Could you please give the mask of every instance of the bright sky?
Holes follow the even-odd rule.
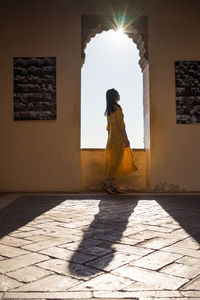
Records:
[[[123,110],[127,133],[132,148],[144,148],[144,144],[143,139],[144,135],[143,122],[143,110],[142,73],[138,62],[140,58],[136,46],[130,38],[126,34],[112,30],[96,35],[88,44],[86,50],[86,59],[82,68],[81,81],[82,85],[81,90],[81,148],[105,148],[107,139],[107,133],[106,128],[107,120],[104,114],[106,106],[106,91],[111,88],[115,88],[120,94],[120,104]]]

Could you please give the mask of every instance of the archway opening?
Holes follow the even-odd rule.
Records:
[[[136,149],[144,149],[144,135],[143,102],[143,81],[141,69],[138,63],[140,59],[139,52],[135,43],[125,34],[121,30],[115,31],[111,29],[98,34],[87,44],[86,53],[86,59],[82,69],[81,80],[81,148],[105,148],[107,136],[106,129],[106,119],[104,115],[105,107],[105,94],[107,89],[114,88],[119,91],[121,98],[120,104],[124,112],[126,126],[131,146]]]
[[[123,28],[126,34],[125,36],[131,43],[131,48],[135,47],[138,56],[136,64],[141,77],[140,86],[142,86],[141,93],[143,88],[143,100],[141,95],[140,103],[145,114],[141,116],[142,123],[141,127],[144,132],[144,142],[142,139],[142,147],[135,144],[135,136],[131,137],[130,134],[133,124],[133,117],[132,112],[124,94],[123,89],[126,85],[124,84],[122,89],[116,85],[116,81],[108,86],[105,83],[101,97],[102,108],[97,109],[98,115],[102,117],[103,122],[99,129],[104,136],[104,140],[103,145],[95,145],[92,141],[92,144],[84,146],[82,142],[81,156],[81,191],[99,190],[103,177],[104,150],[107,138],[107,133],[105,129],[106,119],[103,114],[105,110],[105,94],[107,89],[113,87],[119,90],[121,97],[121,105],[124,111],[128,134],[131,143],[131,147],[135,149],[134,153],[138,168],[138,171],[123,179],[120,184],[126,190],[148,191],[150,184],[150,108],[149,85],[148,45],[148,17],[142,16],[136,19],[130,15],[127,19],[128,23]],[[84,108],[86,111],[86,106],[83,100],[83,73],[85,65],[87,64],[88,50],[91,45],[90,41],[95,36],[99,37],[103,33],[116,28],[115,23],[115,18],[111,17],[95,15],[82,15],[82,22],[81,45],[81,55],[82,63],[86,63],[82,69],[82,123],[83,125]],[[92,54],[101,67],[106,60],[102,61],[102,52],[107,51],[108,42],[98,54]],[[93,95],[93,100],[90,104],[93,112],[97,103],[96,96],[98,94],[96,89]],[[94,127],[91,121],[90,129],[95,133],[95,138],[100,139],[99,133]],[[87,112],[85,123],[94,118],[95,114]],[[95,68],[90,74],[91,81],[89,83],[90,88],[95,73],[97,73],[98,68]],[[103,75],[97,80],[100,84],[103,78],[109,78],[104,68]],[[115,41],[111,47],[116,52],[120,49],[119,45],[114,47]],[[131,115],[131,126],[127,123],[129,114]],[[134,92],[133,83],[138,81],[133,79],[131,83],[133,94]],[[107,62],[108,67],[113,58],[112,56]],[[123,57],[117,59],[121,62],[125,56],[123,52]],[[122,83],[127,76],[127,73],[120,82]],[[118,75],[120,67],[115,71]],[[126,111],[126,103],[128,106],[128,114]],[[82,141],[84,128],[82,126]],[[136,99],[134,95],[131,100]],[[96,149],[91,149],[95,147],[99,147]]]

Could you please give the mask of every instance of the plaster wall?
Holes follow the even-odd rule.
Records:
[[[150,86],[151,138],[151,160],[150,164],[151,176],[151,189],[157,191],[200,191],[199,171],[200,167],[199,153],[200,145],[199,133],[200,129],[200,125],[190,125],[176,124],[176,110],[175,83],[174,60],[200,60],[200,42],[199,35],[200,21],[199,17],[200,5],[199,1],[155,1],[149,13],[149,53],[150,75]]]
[[[78,191],[80,187],[80,132],[80,69],[81,65],[80,56],[81,29],[79,1],[22,0],[16,1],[7,0],[1,1],[0,18],[0,39],[1,43],[0,60],[0,137],[1,144],[0,151],[0,191]],[[27,57],[56,56],[57,62],[57,121],[13,121],[13,57]]]

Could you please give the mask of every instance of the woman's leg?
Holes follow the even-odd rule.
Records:
[[[102,188],[107,192],[110,194],[114,194],[113,187],[112,189],[112,184],[113,178],[107,178],[103,181],[102,186]]]
[[[111,182],[111,186],[115,188],[117,188],[116,182],[116,178],[112,178]]]

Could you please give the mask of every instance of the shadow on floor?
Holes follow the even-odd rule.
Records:
[[[88,195],[74,194],[67,194],[63,196],[56,195],[44,196],[39,196],[35,195],[31,196],[24,196],[16,200],[7,206],[0,210],[0,238],[7,235],[25,225],[37,217],[47,212],[67,200],[82,200],[86,199],[99,200],[99,212],[95,215],[94,219],[85,232],[82,240],[79,245],[77,250],[74,254],[69,264],[69,268],[72,273],[76,272],[76,275],[87,276],[86,270],[74,270],[73,262],[78,260],[80,253],[80,249],[83,249],[87,243],[89,238],[93,239],[102,237],[102,240],[106,242],[106,248],[110,250],[110,254],[100,261],[101,267],[100,269],[104,269],[110,262],[113,259],[115,250],[113,248],[113,244],[120,240],[128,222],[129,217],[133,212],[139,200],[154,200],[180,224],[182,228],[186,231],[200,244],[200,228],[199,224],[200,214],[200,196],[190,195],[115,195],[115,196],[92,194]]]
[[[25,196],[17,199],[16,200],[0,210],[0,238],[1,238],[16,230],[30,222],[34,219],[39,216],[60,204],[67,199],[66,197],[60,196]]]
[[[95,215],[95,218],[85,233],[81,242],[71,259],[69,266],[71,273],[81,276],[88,276],[88,272],[87,268],[82,268],[78,269],[74,266],[73,262],[78,260],[84,247],[87,248],[88,239],[101,239],[105,243],[106,249],[110,249],[112,254],[105,256],[99,257],[95,263],[92,262],[87,265],[99,268],[99,270],[92,271],[95,273],[99,272],[105,268],[112,261],[115,251],[112,246],[121,239],[127,225],[129,217],[133,212],[139,200],[155,200],[175,221],[179,223],[182,228],[194,239],[200,244],[200,228],[199,224],[200,216],[200,196],[188,195],[140,195],[126,196],[120,196],[114,200],[101,200],[99,204],[99,213]]]
[[[20,197],[5,207],[0,210],[0,238],[1,238],[18,229],[24,226],[36,218],[52,209],[68,199],[73,200],[82,200],[86,199],[103,200],[101,199],[108,200],[113,198],[108,195],[104,195],[92,194],[88,195],[74,194],[67,194],[65,195],[47,195],[49,196],[43,195],[40,196],[36,195],[29,196],[23,195],[25,196]],[[133,196],[123,196],[129,200],[133,199]],[[119,195],[114,197],[117,199],[120,199]]]
[[[102,248],[102,253],[100,253],[98,260],[95,264],[101,268],[99,269],[93,269],[93,274],[100,272],[113,260],[115,250],[112,246],[121,239],[124,232],[127,226],[130,215],[133,213],[134,209],[137,205],[138,201],[137,197],[131,196],[119,195],[121,196],[113,196],[107,199],[100,200],[99,205],[99,212],[95,215],[94,219],[87,230],[84,234],[83,238],[76,251],[72,257],[69,265],[69,269],[72,274],[82,276],[88,276],[88,268],[80,268],[74,267],[74,262],[79,261],[79,257],[81,257],[83,249],[89,247],[88,243],[89,241],[102,240],[101,244],[105,243],[106,249],[102,244],[99,249],[97,246],[97,251]],[[95,254],[95,243],[90,247],[94,249],[94,256]],[[106,250],[107,254],[106,256],[104,252]]]
[[[160,206],[172,217],[176,220],[187,233],[200,244],[200,225],[199,227],[200,219],[200,196],[198,195],[171,195],[169,196],[157,196],[155,197]]]

